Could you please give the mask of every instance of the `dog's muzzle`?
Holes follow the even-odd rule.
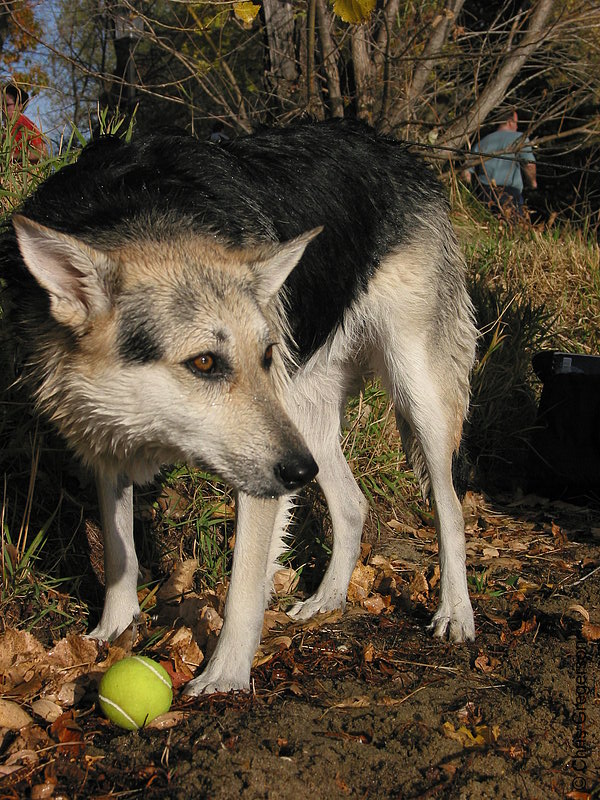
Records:
[[[315,477],[318,472],[318,466],[310,454],[302,455],[296,454],[275,465],[274,471],[277,479],[289,492],[300,488],[306,484]]]

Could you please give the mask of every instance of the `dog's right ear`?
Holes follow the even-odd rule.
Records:
[[[39,284],[49,294],[51,313],[57,321],[77,331],[81,331],[93,317],[110,309],[109,275],[112,265],[107,255],[70,236],[43,226],[21,215],[14,215],[12,220],[21,254],[26,266]]]
[[[259,248],[258,255],[253,259],[251,266],[255,279],[255,289],[260,302],[267,303],[277,294],[288,276],[301,259],[308,244],[323,231],[323,226],[308,231],[293,239],[280,243],[270,243]]]

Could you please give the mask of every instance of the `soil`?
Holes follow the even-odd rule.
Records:
[[[476,642],[456,645],[432,639],[425,628],[437,599],[436,548],[431,527],[380,534],[368,555],[385,577],[391,564],[398,578],[395,591],[382,579],[377,587],[384,606],[360,602],[337,615],[304,626],[290,625],[271,633],[272,652],[253,672],[253,691],[247,695],[215,695],[190,701],[177,694],[170,728],[122,732],[99,715],[91,692],[70,713],[73,741],[46,726],[52,742],[38,760],[1,779],[1,798],[91,798],[114,797],[296,800],[300,797],[386,799],[391,798],[577,798],[600,797],[600,682],[599,678],[600,600],[600,514],[593,509],[528,500],[508,507],[472,496],[467,512],[469,574],[477,628]],[[5,736],[2,753],[12,749]]]

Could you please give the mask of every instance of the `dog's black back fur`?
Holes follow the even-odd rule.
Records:
[[[77,162],[54,175],[25,203],[22,213],[41,224],[82,238],[92,245],[103,232],[126,236],[129,221],[151,219],[166,213],[178,221],[175,226],[209,232],[234,245],[252,244],[265,240],[286,240],[323,224],[324,232],[308,246],[305,255],[286,283],[288,309],[299,361],[306,361],[325,341],[340,322],[345,311],[362,292],[383,256],[424,230],[424,218],[435,219],[446,205],[441,189],[429,169],[402,144],[378,136],[366,126],[351,120],[301,124],[285,129],[270,129],[221,145],[200,142],[190,136],[157,134],[128,144],[114,138],[101,139],[86,148]],[[10,283],[12,265],[19,262],[14,239],[10,234],[0,253]],[[23,268],[18,276],[32,293],[41,291]]]

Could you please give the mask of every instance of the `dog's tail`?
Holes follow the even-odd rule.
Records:
[[[472,465],[465,448],[461,442],[460,448],[453,454],[452,471],[453,484],[459,500],[463,500],[472,482]]]

